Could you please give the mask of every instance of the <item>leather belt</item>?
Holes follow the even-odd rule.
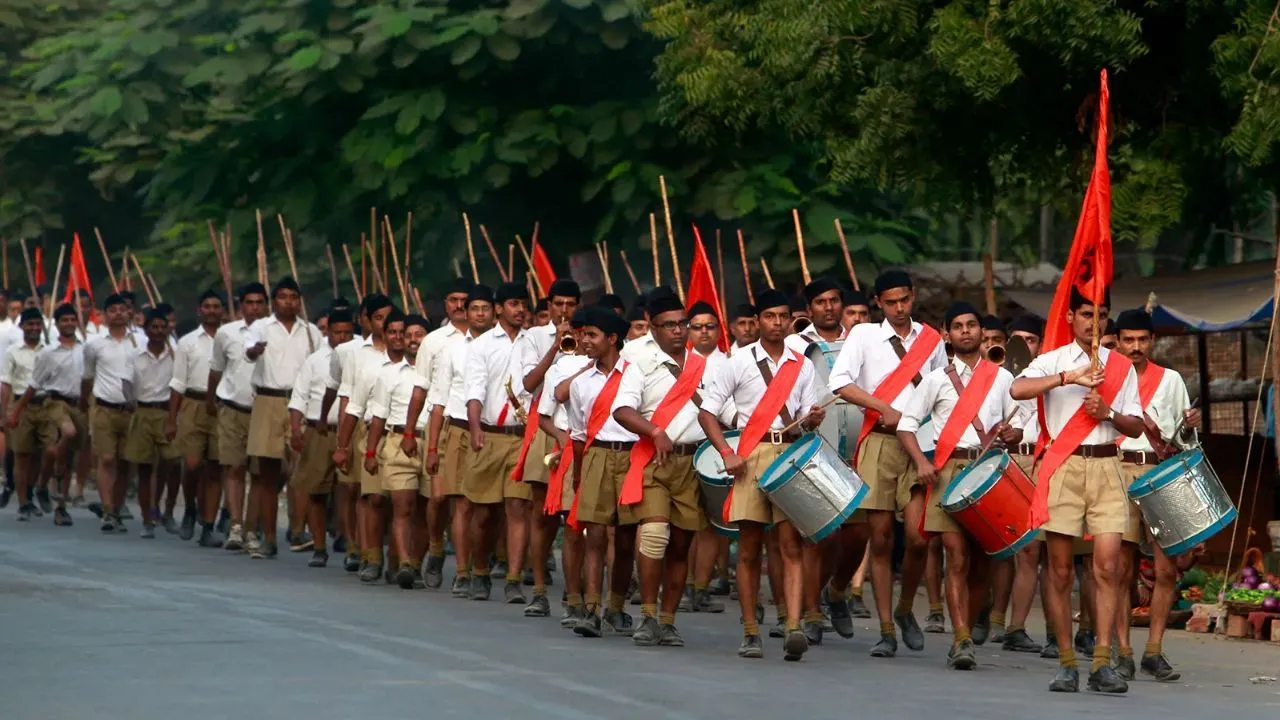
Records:
[[[685,443],[683,444],[675,444],[670,454],[676,456],[693,456],[702,443]]]
[[[481,423],[481,427],[484,432],[490,433],[512,435],[523,435],[525,429],[525,425],[503,426],[492,425],[485,423]]]
[[[1122,450],[1120,454],[1121,461],[1128,464],[1144,466],[1159,464],[1160,459],[1154,451],[1134,451]]]
[[[949,460],[956,460],[958,459],[970,461],[975,461],[981,456],[982,452],[981,448],[962,448],[958,447],[953,450]]]
[[[169,404],[166,402],[160,401],[162,402],[140,402],[136,403],[136,407],[140,409],[168,410]]]
[[[95,400],[96,406],[107,409],[121,411],[127,411],[128,407],[123,403],[117,403],[105,401],[95,396]]]
[[[792,431],[784,434],[781,430],[768,430],[760,442],[775,445],[786,445],[792,443],[800,438],[802,434]]]
[[[462,430],[469,430],[469,425],[468,421],[449,417],[447,420],[448,424],[454,427],[458,428]]]
[[[1119,448],[1113,443],[1106,443],[1097,445],[1079,445],[1072,453],[1072,455],[1088,458],[1115,458],[1119,453]]]
[[[896,429],[890,429],[878,423],[872,425],[871,432],[874,433],[896,437]]]
[[[207,392],[191,390],[187,390],[183,392],[183,397],[197,401],[203,401],[207,400]]]
[[[1029,456],[1033,456],[1035,452],[1036,443],[1027,443],[1019,443],[1014,450],[1015,454]]]
[[[247,414],[251,414],[252,409],[229,400],[223,399],[219,399],[219,403],[223,406],[241,413]]]
[[[400,435],[405,435],[408,428],[406,425],[395,425],[388,427],[388,432]],[[418,437],[420,433],[414,432],[413,435],[414,437]]]
[[[283,398],[289,398],[293,390],[289,389],[280,389],[255,386],[254,389],[255,393],[266,397]]]
[[[597,448],[619,452],[629,452],[635,445],[635,441],[596,441],[592,445],[592,450]]]
[[[50,390],[46,395],[46,399],[60,401],[70,405],[75,406],[79,404],[79,398],[67,396]]]

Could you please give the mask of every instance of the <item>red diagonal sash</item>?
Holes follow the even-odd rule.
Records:
[[[690,401],[701,382],[706,364],[705,359],[696,351],[686,351],[684,366],[676,381],[663,398],[649,421],[665,431],[676,416]],[[652,438],[643,436],[632,449],[630,457],[630,467],[624,480],[619,505],[631,505],[641,502],[643,494],[643,477],[645,468],[657,453]]]
[[[623,360],[610,374],[600,392],[595,398],[588,415],[583,453],[589,450],[596,437],[611,415],[612,404],[618,392],[623,373],[629,363]],[[572,527],[577,527],[577,512],[580,488],[575,493],[573,502],[567,522]],[[563,484],[564,470],[568,465],[563,458],[557,468],[560,480],[556,488],[557,503]],[[549,483],[548,492],[548,503],[550,500],[552,487]]]
[[[872,395],[888,404],[892,402],[921,370],[941,341],[941,335],[930,326],[925,325],[894,371],[887,376],[877,387]],[[858,448],[880,418],[880,413],[867,407],[864,416],[864,421],[854,449],[854,457],[857,457]]]
[[[1138,390],[1141,403],[1144,410],[1150,405],[1159,386],[1165,372],[1165,368],[1149,361],[1147,368],[1138,378]]]
[[[1044,451],[1036,469],[1036,493],[1030,513],[1030,523],[1032,527],[1038,527],[1048,520],[1049,483],[1053,475],[1100,422],[1086,413],[1082,404]],[[1121,354],[1113,351],[1109,353],[1104,369],[1104,380],[1096,389],[1104,404],[1112,405],[1132,366],[1131,362]],[[1041,435],[1039,442],[1042,448],[1049,436],[1046,432]],[[1043,414],[1043,402],[1040,406]]]
[[[523,481],[523,474],[531,443],[539,429],[538,416],[538,408],[542,392],[532,399],[528,412],[528,420],[526,424],[517,463],[509,479],[517,482]]]
[[[793,362],[783,362],[767,387],[763,396],[749,417],[745,426],[741,432],[735,454],[746,460],[757,446],[772,424],[773,420],[778,417],[796,384],[803,365],[803,356],[792,350],[788,350],[793,357]],[[731,484],[722,511],[726,523],[728,519],[735,485]]]
[[[934,466],[939,470],[948,462],[967,428],[973,425],[979,434],[978,442],[983,443],[986,439],[983,435],[976,418],[998,375],[999,365],[980,359],[968,384],[964,386],[952,411],[938,436],[934,453]],[[924,507],[929,508],[933,486],[927,485],[925,489]],[[922,537],[930,537],[925,530],[925,514],[921,515],[919,529]]]

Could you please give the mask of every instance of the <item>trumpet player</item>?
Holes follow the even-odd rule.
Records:
[[[464,380],[468,428],[472,456],[463,478],[463,492],[473,509],[470,542],[473,562],[471,600],[488,600],[491,588],[488,560],[498,533],[499,514],[505,505],[508,509],[508,570],[504,591],[506,602],[524,604],[518,569],[524,553],[520,510],[527,510],[530,493],[528,484],[509,480],[518,460],[531,395],[514,378],[519,375],[516,348],[529,332],[523,328],[526,312],[525,287],[514,283],[503,283],[495,294],[498,325],[471,342]]]

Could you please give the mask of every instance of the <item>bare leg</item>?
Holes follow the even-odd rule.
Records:
[[[756,614],[760,582],[761,554],[764,544],[765,528],[763,524],[747,521],[739,521],[739,528],[737,571],[737,584],[744,634],[759,636],[759,629]]]
[[[507,497],[505,501],[506,517],[506,542],[508,567],[506,577],[508,583],[520,583],[524,564],[529,546],[531,501]]]

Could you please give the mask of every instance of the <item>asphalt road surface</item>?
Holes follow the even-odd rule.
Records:
[[[231,718],[347,718],[378,717],[595,719],[771,718],[785,720],[855,717],[1073,718],[1098,713],[1121,713],[1127,718],[1280,717],[1280,682],[1250,679],[1280,676],[1280,644],[1235,641],[1176,633],[1165,644],[1184,681],[1167,686],[1139,679],[1126,696],[1052,695],[1045,689],[1056,667],[1053,662],[981,647],[977,672],[947,671],[944,662],[949,636],[928,636],[926,651],[878,661],[867,656],[874,637],[872,620],[859,621],[859,635],[849,642],[832,636],[797,664],[784,663],[779,640],[767,640],[764,661],[742,661],[735,656],[740,636],[736,614],[683,614],[677,618],[687,647],[639,649],[623,638],[583,639],[559,628],[556,619],[525,619],[517,606],[451,599],[445,591],[404,591],[389,586],[363,587],[335,564],[323,570],[305,568],[307,554],[262,561],[180,542],[173,535],[142,541],[135,520],[128,535],[102,536],[87,511],[74,511],[75,527],[55,528],[48,517],[29,524],[16,522],[12,505],[0,515],[0,717],[5,720]],[[559,614],[558,587],[553,589],[553,615]],[[1031,632],[1043,636],[1038,618]]]

